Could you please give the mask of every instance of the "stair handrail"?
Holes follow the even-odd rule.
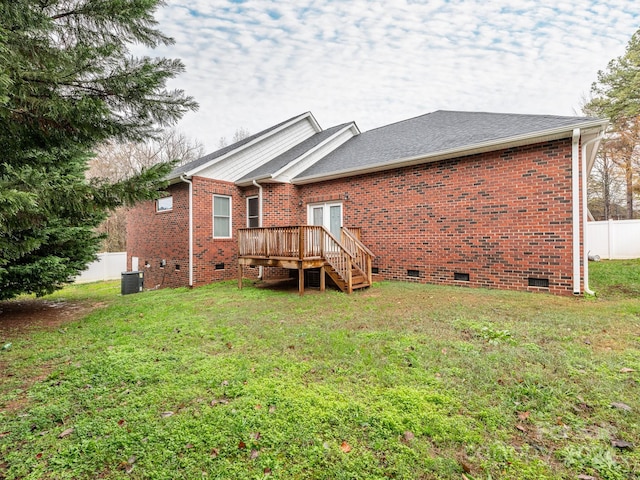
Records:
[[[342,227],[342,231],[353,240],[356,245],[365,252],[373,258],[377,257],[348,227]]]
[[[372,260],[375,256],[356,236],[355,234],[346,227],[342,227],[343,238],[345,236],[345,244],[349,244],[354,252],[353,259],[354,257],[354,265],[367,279],[369,286],[372,284]]]
[[[352,261],[356,258],[353,254],[347,250],[344,246],[325,226],[322,227],[323,237],[322,241],[324,248],[323,256],[325,260],[347,284],[347,290],[350,294],[352,290],[352,284],[351,271]]]

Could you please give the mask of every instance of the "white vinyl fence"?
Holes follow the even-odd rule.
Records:
[[[120,279],[122,272],[126,271],[127,256],[126,252],[112,252],[108,253],[98,253],[98,260],[90,264],[87,270],[83,271],[79,276],[75,278],[75,283],[85,283],[99,281]]]
[[[603,259],[625,259],[640,258],[640,220],[609,220],[605,221],[588,222],[587,227],[589,255],[597,255]]]

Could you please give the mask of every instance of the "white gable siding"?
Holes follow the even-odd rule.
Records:
[[[299,121],[285,128],[230,156],[199,172],[198,176],[233,182],[249,173],[270,160],[292,148],[313,135],[317,132],[309,118],[305,117]]]
[[[278,173],[275,179],[279,181],[283,181],[287,182],[305,170],[355,136],[355,134],[352,128],[345,129],[332,137],[324,144],[304,157],[299,161],[290,167]]]

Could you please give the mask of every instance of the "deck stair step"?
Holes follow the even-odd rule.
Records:
[[[325,271],[337,286],[344,292],[348,292],[348,280],[342,277],[339,272],[334,269],[328,262],[325,266]],[[369,283],[366,276],[359,269],[354,266],[351,271],[352,283],[352,290],[370,287]]]

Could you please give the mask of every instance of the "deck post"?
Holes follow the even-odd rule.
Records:
[[[325,281],[325,267],[323,264],[320,268],[320,291],[323,292],[325,291],[325,286],[326,288]]]
[[[298,267],[298,273],[299,289],[299,293],[301,297],[304,293],[304,271],[303,267],[302,262],[299,262]]]
[[[305,234],[305,230],[304,227],[300,226],[299,229],[299,258],[301,261],[304,257],[305,252],[304,251],[305,240],[304,238]]]
[[[243,265],[240,263],[239,262],[238,269],[238,288],[241,289],[242,289],[243,285],[242,278],[243,280]]]

